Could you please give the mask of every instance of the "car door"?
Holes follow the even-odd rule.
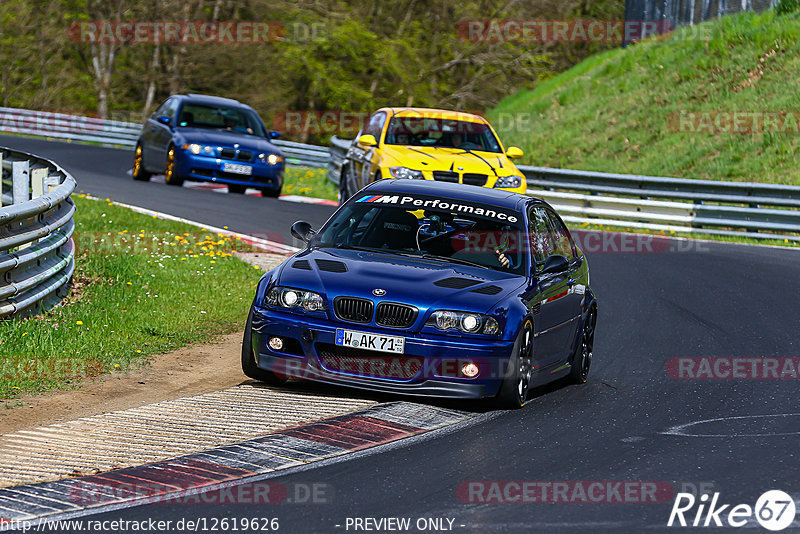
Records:
[[[155,150],[156,152],[155,139],[158,128],[158,124],[157,117],[165,114],[169,99],[160,105],[152,115],[146,120],[140,135],[140,140],[143,151],[143,161],[146,168],[151,169],[160,164],[156,159]]]
[[[562,360],[568,360],[572,354],[580,325],[582,310],[583,298],[588,280],[586,280],[587,272],[584,256],[577,254],[577,249],[570,233],[561,219],[551,208],[545,206],[544,210],[547,216],[555,248],[554,253],[564,256],[568,261],[568,270],[560,275],[559,279],[566,282],[566,288],[562,284],[559,288],[563,291],[558,294],[557,304],[559,317],[567,321],[562,327],[563,331],[558,336],[559,350]]]
[[[377,150],[381,142],[381,136],[386,120],[387,115],[386,112],[380,111],[375,113],[370,117],[362,130],[352,144],[348,152],[348,157],[352,171],[352,176],[355,182],[353,192],[358,190],[365,186],[373,180],[375,174],[378,170],[377,165],[378,161]],[[379,145],[370,147],[359,143],[358,140],[363,135],[373,135]]]
[[[571,344],[570,337],[575,327],[574,314],[568,297],[570,293],[570,279],[569,272],[543,274],[541,270],[548,257],[557,253],[557,236],[547,210],[542,206],[533,206],[528,213],[529,238],[531,242],[531,274],[535,281],[525,296],[526,304],[534,315],[534,358],[537,371],[546,372],[564,361],[568,356]]]
[[[153,154],[154,160],[153,167],[157,169],[164,170],[166,163],[167,149],[173,138],[173,128],[176,123],[177,112],[179,100],[173,97],[167,101],[161,115],[168,117],[170,120],[170,124],[164,124],[156,120],[154,121],[153,138]]]

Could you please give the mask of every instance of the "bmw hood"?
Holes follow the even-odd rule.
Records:
[[[430,308],[439,309],[455,309],[488,314],[496,303],[517,291],[525,282],[523,277],[499,271],[436,261],[387,254],[348,250],[316,249],[298,254],[282,265],[278,283],[283,286],[319,292],[329,303],[339,296],[352,296],[372,299],[376,302],[383,301],[411,304],[423,311]]]
[[[417,147],[393,146],[385,145],[383,149],[387,159],[396,161],[397,165],[423,171],[450,171],[487,174],[501,176],[520,175],[519,171],[508,159],[505,154],[473,150],[468,151],[453,148]]]
[[[241,148],[251,149],[257,152],[270,153],[279,153],[279,149],[267,140],[263,138],[236,132],[231,132],[220,130],[214,130],[198,128],[181,128],[178,132],[182,136],[186,143],[194,143],[205,145],[231,147],[238,143]]]

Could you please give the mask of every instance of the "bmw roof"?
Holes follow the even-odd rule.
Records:
[[[531,199],[531,197],[508,191],[476,186],[429,180],[399,179],[383,179],[371,183],[362,191],[389,193],[403,193],[435,196],[489,204],[510,209],[521,210],[521,204]]]
[[[219,104],[249,107],[234,99],[210,95],[194,94],[188,94],[184,95],[176,95],[185,100],[189,100],[214,104]]]

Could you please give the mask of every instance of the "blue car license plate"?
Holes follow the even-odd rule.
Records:
[[[336,345],[368,350],[399,354],[404,354],[405,337],[375,334],[341,329],[336,329]]]
[[[246,175],[252,175],[252,166],[230,163],[223,163],[223,171],[237,174]]]

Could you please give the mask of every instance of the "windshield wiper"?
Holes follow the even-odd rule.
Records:
[[[432,260],[436,261],[453,263],[482,268],[491,268],[491,267],[459,258],[455,258],[428,253],[422,251],[418,254],[411,252],[396,251],[389,249],[380,249],[348,245],[344,244],[340,244],[333,247],[337,249],[348,249],[361,251],[397,255],[411,258]]]
[[[425,259],[429,259],[438,261],[455,263],[482,268],[489,268],[488,266],[469,261],[463,259],[437,255],[428,253],[424,253],[421,257]]]

